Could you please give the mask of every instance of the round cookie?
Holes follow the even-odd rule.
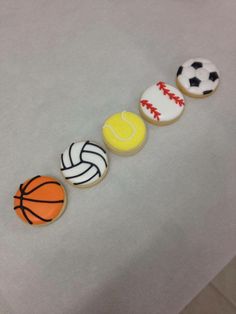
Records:
[[[169,124],[176,121],[180,117],[183,112],[185,103],[182,94],[179,90],[172,86],[160,81],[156,84],[148,88],[143,94],[140,101],[139,109],[142,116],[149,122],[153,124],[160,125],[164,125]]]
[[[131,112],[122,111],[124,112],[117,113],[109,117],[105,122],[103,126],[103,138],[105,143],[107,147],[115,153],[123,155],[130,155],[135,153],[140,150],[143,146],[145,142],[146,136],[146,127],[142,119],[137,115]]]
[[[184,63],[182,66],[180,66],[177,72],[177,76],[176,80],[177,86],[183,93],[191,97],[202,98],[211,95],[215,91],[218,86],[219,82],[219,75],[220,77],[219,71],[214,64],[210,61],[206,59],[202,58],[192,58]]]
[[[72,143],[64,152],[61,156],[61,171],[66,180],[70,183],[78,187],[83,188],[92,186],[96,184],[102,180],[105,176],[107,172],[108,166],[108,157],[106,152],[103,148],[93,142],[87,141],[80,142]]]
[[[53,178],[45,176],[36,176],[26,181],[22,184],[20,186],[14,197],[14,209],[17,215],[25,222],[29,224],[39,226],[48,224],[54,221],[60,217],[64,210],[66,205],[66,194],[64,189],[60,182]]]

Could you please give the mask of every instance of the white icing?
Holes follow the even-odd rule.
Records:
[[[124,112],[121,112],[121,120],[122,120],[127,123],[130,127],[131,129],[131,133],[132,131],[131,135],[125,138],[124,137],[120,137],[115,131],[111,125],[107,124],[104,125],[103,128],[109,128],[112,133],[116,139],[120,140],[118,141],[123,141],[123,142],[131,140],[135,135],[137,130],[136,129],[135,125],[133,123],[126,119],[125,115],[126,111],[122,111]]]
[[[88,141],[86,142],[79,142],[71,144],[64,152],[61,156],[61,170],[64,176],[68,181],[77,186],[87,186],[93,184],[101,178],[105,173],[107,169],[108,161],[107,155],[105,151],[100,147],[96,144]]]
[[[204,67],[208,72],[213,72],[216,71],[219,75],[219,71],[214,64],[210,63],[206,63],[205,62]]]
[[[195,72],[197,77],[201,80],[204,81],[208,80],[209,74],[209,73],[206,69],[202,68],[200,68],[195,71],[197,72]],[[190,69],[193,69],[193,73],[194,71],[194,69],[192,68]],[[192,78],[195,74],[194,73],[192,77],[191,75]]]
[[[185,77],[188,78],[190,78],[194,76],[195,75],[195,71],[194,68],[190,67],[186,67],[185,73]]]
[[[207,90],[215,89],[215,84],[216,86],[217,82],[212,82],[208,80],[207,81],[203,81],[201,84],[201,89],[202,91]]]
[[[184,109],[184,105],[180,105],[176,103],[174,99],[170,99],[169,95],[164,95],[163,91],[159,89],[159,86],[153,85],[146,90],[143,94],[140,101],[140,109],[143,114],[149,119],[154,122],[170,122],[175,119],[179,117]],[[141,102],[147,100],[160,114],[159,119],[155,118],[153,112],[145,106],[143,106]],[[173,94],[177,96],[183,100],[183,95],[179,90],[172,86],[165,84],[166,88]]]
[[[191,88],[190,87],[190,85],[189,78],[186,77],[181,74],[181,75],[178,76],[178,80],[181,81],[181,85],[185,87],[187,89]]]
[[[182,73],[176,77],[180,85],[181,86],[188,92],[194,95],[199,95],[197,96],[203,95],[209,91],[214,91],[217,87],[219,83],[219,71],[214,64],[210,61],[206,59],[202,58],[193,58],[183,63],[182,68],[183,66]],[[199,86],[191,86],[190,79],[194,78],[195,77],[200,80]],[[202,67],[196,69],[191,65],[195,62],[200,62],[202,63]],[[216,72],[218,76],[218,78],[214,80],[214,81],[210,79],[210,74],[214,72]]]
[[[193,94],[200,95],[202,94],[201,89],[200,91],[198,87],[196,87],[192,86],[194,87],[189,87],[188,91]]]

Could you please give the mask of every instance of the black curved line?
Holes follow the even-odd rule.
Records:
[[[84,152],[91,153],[97,155],[102,158],[104,162],[106,167],[107,167],[107,163],[104,157],[101,155],[99,153],[87,150],[82,151]]]
[[[33,224],[31,220],[30,220],[25,212],[25,208],[23,206],[21,209],[22,213],[27,221],[28,221],[29,224]]]
[[[23,197],[15,196],[13,197],[17,199],[22,199],[23,202],[24,200],[27,201],[35,202],[44,203],[64,203],[64,200],[54,200],[56,201],[52,200],[40,200]]]
[[[23,185],[24,184],[20,184],[19,189],[22,194],[23,192],[23,187],[22,189]]]
[[[92,179],[98,174],[99,174],[98,170],[93,176],[86,180],[79,183],[73,183],[74,185],[78,185],[88,182]]]
[[[101,176],[101,172],[97,165],[87,161],[83,161],[83,163],[89,164],[94,166],[96,168],[100,178]]]
[[[83,160],[83,161],[78,164],[82,163],[80,164],[84,163],[87,164],[92,165],[96,168],[99,174],[99,177],[101,177],[101,173],[100,170],[97,165],[90,162],[86,161]],[[65,170],[73,168],[73,165],[72,167],[64,168],[66,169],[61,169],[62,171]]]
[[[52,221],[52,219],[44,219],[44,218],[40,216],[35,213],[30,209],[28,207],[22,206],[23,209],[30,212],[32,215],[43,221],[48,222]]]
[[[22,213],[27,221],[28,221],[29,224],[33,224],[32,223],[28,217],[25,212],[24,207],[23,207],[19,205],[20,206],[15,206],[14,209],[15,210],[19,208],[21,209]]]
[[[91,142],[89,142],[89,146],[90,145],[94,146],[100,149],[106,154],[107,154],[105,150],[103,148],[96,144]]]
[[[81,160],[80,162],[71,166],[67,167],[65,165],[65,167],[60,169],[61,171],[74,168],[75,167],[82,163]]]
[[[71,154],[71,150],[74,144],[75,143],[72,143],[69,148],[69,157],[72,167],[74,165],[72,159]]]
[[[29,211],[31,214],[40,219],[43,221],[48,222],[52,220],[53,219],[48,220],[41,217],[36,214],[28,208],[24,206],[17,206],[13,208],[16,209],[20,208],[22,212],[22,213],[29,224],[33,224],[31,220],[29,218],[25,212],[25,211]]]
[[[30,194],[41,187],[48,184],[55,184],[60,186],[62,185],[58,182],[54,181],[49,181],[45,182],[37,186],[31,190],[27,192],[26,192],[22,195],[28,195]]]
[[[15,206],[14,209],[15,210],[19,208],[21,208],[21,206],[19,205],[17,206]]]
[[[82,160],[83,162],[82,154],[85,147],[89,142],[90,141],[86,141],[83,146],[80,152],[80,160]]]
[[[93,164],[94,167],[96,168],[99,175],[100,178],[101,176],[101,172],[97,165]]]
[[[63,158],[63,154],[61,154],[61,162],[63,167],[65,167],[64,161]]]
[[[91,169],[93,166],[94,165],[90,164],[90,167],[89,167],[84,171],[81,173],[77,175],[66,177],[64,178],[69,179],[75,178],[81,176]]]
[[[65,167],[61,168],[61,172],[62,171],[74,168],[75,167],[82,163],[86,163],[91,165],[91,164],[96,168],[100,178],[101,176],[101,172],[97,165],[91,163],[84,160],[83,161],[82,154],[84,151],[87,152],[96,154],[101,157],[104,161],[106,167],[107,167],[107,163],[103,156],[102,156],[97,153],[89,151],[84,150],[84,149],[87,144],[92,144],[88,141],[86,141],[82,147],[80,153],[79,157],[81,161],[77,164],[73,165],[69,167]],[[93,145],[96,146],[98,145]],[[100,148],[99,145],[98,147]]]
[[[30,179],[24,187],[25,188],[21,188],[22,195],[23,194],[25,194],[25,191],[28,186],[35,180],[40,177],[42,176],[39,175],[37,176],[36,176]]]

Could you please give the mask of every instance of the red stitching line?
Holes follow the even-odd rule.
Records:
[[[174,100],[176,104],[178,104],[180,107],[185,105],[184,100],[173,93],[172,94],[168,88],[167,88],[165,83],[160,81],[155,85],[159,86],[159,88],[163,93],[163,95],[167,95],[168,96],[170,100]]]
[[[154,119],[160,120],[159,118],[161,114],[162,113],[158,112],[157,108],[152,105],[152,104],[147,101],[149,100],[141,100],[140,103],[142,106],[147,108],[151,113],[152,115],[153,113]]]

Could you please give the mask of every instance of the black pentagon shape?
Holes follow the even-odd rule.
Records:
[[[191,66],[195,69],[197,70],[199,68],[203,67],[203,64],[200,62],[193,62]]]
[[[211,72],[209,75],[209,80],[212,80],[213,82],[219,78],[218,74],[216,73],[218,72]]]
[[[209,94],[213,92],[213,90],[207,90],[202,93],[205,95]]]
[[[192,88],[194,86],[199,87],[199,86],[201,82],[201,80],[200,80],[196,77],[192,77],[194,78],[189,79],[190,85]]]
[[[181,75],[183,70],[183,66],[180,66],[177,72],[177,76]]]

